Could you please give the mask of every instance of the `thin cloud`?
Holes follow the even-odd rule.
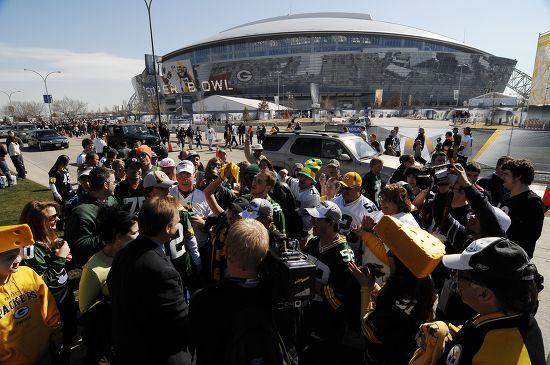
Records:
[[[127,58],[100,52],[90,53],[79,53],[64,49],[46,48],[30,48],[16,47],[0,43],[0,59],[3,66],[0,72],[0,81],[18,81],[31,80],[37,76],[28,72],[24,72],[22,68],[33,68],[40,72],[44,70],[61,70],[63,79],[127,81],[144,69],[144,59]],[[38,63],[40,65],[39,69],[35,68]]]

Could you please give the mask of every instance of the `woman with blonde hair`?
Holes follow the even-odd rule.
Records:
[[[41,275],[52,294],[58,307],[63,325],[63,348],[56,363],[65,364],[70,364],[70,351],[73,337],[76,333],[76,316],[75,297],[69,286],[68,276],[65,266],[72,258],[68,243],[58,236],[56,227],[59,220],[59,205],[55,202],[30,201],[24,206],[19,220],[19,224],[28,224],[32,231],[35,242],[32,251],[25,260],[24,264],[30,267]]]

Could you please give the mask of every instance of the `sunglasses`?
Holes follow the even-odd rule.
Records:
[[[342,185],[343,190],[348,191],[350,191],[356,188],[356,186],[350,187]]]
[[[55,215],[48,216],[48,220],[52,222],[56,221],[58,217],[58,214],[53,214]]]

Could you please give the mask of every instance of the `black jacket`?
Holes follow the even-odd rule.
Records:
[[[117,254],[113,262],[107,281],[113,307],[113,337],[117,361],[122,364],[185,364],[187,341],[185,334],[187,326],[188,306],[184,300],[182,280],[168,257],[160,246],[145,236],[140,235]]]
[[[490,193],[492,205],[497,206],[501,203],[508,191],[506,189],[503,184],[503,180],[494,173],[491,176],[479,179],[477,182],[477,184]]]

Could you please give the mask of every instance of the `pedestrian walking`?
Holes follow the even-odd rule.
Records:
[[[202,137],[201,133],[200,128],[199,126],[196,127],[195,136],[196,147],[198,150],[199,146],[202,150]]]
[[[207,124],[206,136],[207,138],[209,148],[209,152],[210,151],[214,150],[212,148],[213,141],[215,137],[215,131],[211,126],[210,124]]]

